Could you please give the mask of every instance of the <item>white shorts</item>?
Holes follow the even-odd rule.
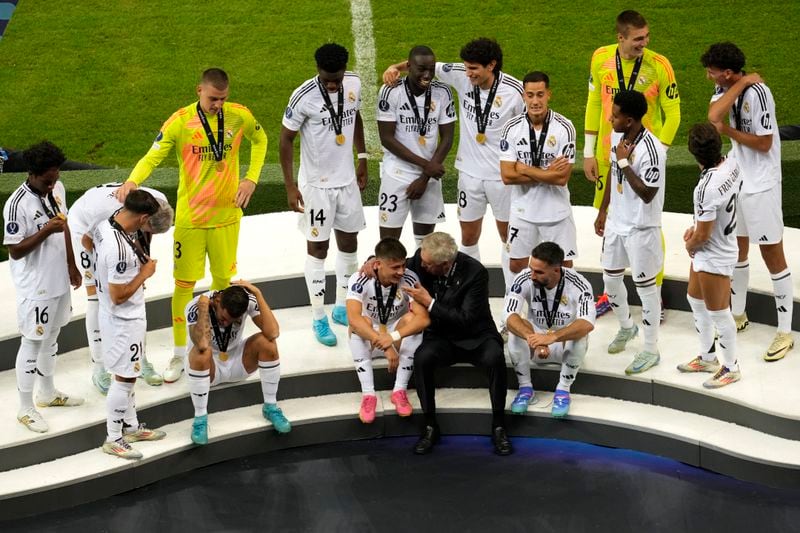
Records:
[[[760,245],[769,244],[777,244],[782,240],[784,227],[783,223],[782,202],[782,188],[780,182],[770,189],[756,193],[750,194],[740,193],[737,200],[737,237],[748,237],[751,243]]]
[[[710,259],[695,254],[691,262],[691,267],[694,272],[702,272],[732,277],[735,266],[735,261],[732,263],[716,262]]]
[[[403,226],[410,210],[413,222],[423,224],[434,224],[446,221],[444,210],[441,181],[436,179],[429,179],[424,195],[416,200],[409,200],[406,193],[408,184],[391,176],[387,176],[382,173],[379,197],[379,227],[394,228],[399,228]]]
[[[511,190],[501,180],[482,180],[471,176],[463,172],[459,172],[457,204],[457,210],[460,221],[469,222],[482,219],[486,212],[487,204],[491,205],[493,216],[498,221],[505,222],[509,220],[511,197]]]
[[[42,340],[58,334],[59,330],[69,322],[72,313],[71,302],[71,294],[67,292],[58,297],[44,300],[33,300],[17,296],[17,318],[19,331],[23,337],[33,340]]]
[[[511,258],[516,259],[529,257],[533,248],[542,242],[555,242],[563,249],[566,262],[577,259],[577,244],[575,223],[572,215],[560,221],[553,223],[534,223],[520,218],[518,214],[512,213],[510,217],[506,246]]]
[[[355,333],[350,333],[349,338],[349,344],[351,352],[354,359],[368,359],[385,358],[385,354],[383,350],[377,349],[372,349],[370,342],[363,339]],[[401,340],[399,355],[407,356],[413,359],[415,353],[422,341],[422,333],[417,334],[405,337]],[[387,327],[387,331],[391,333],[397,327],[397,321]],[[374,325],[373,328],[377,331],[378,327]]]
[[[304,205],[304,212],[300,216],[300,222],[299,226],[307,241],[318,242],[328,241],[332,230],[337,230],[349,233],[356,233],[366,228],[361,195],[357,184],[355,180],[350,185],[334,188],[322,188],[306,185],[301,189]]]
[[[115,375],[126,378],[134,378],[139,376],[141,372],[141,361],[145,354],[145,344],[147,328],[146,318],[134,319],[121,319],[101,310],[99,314],[99,324],[100,328],[103,362],[107,370]]]
[[[81,242],[82,235],[71,234],[72,245],[75,261],[82,276],[84,287],[91,287],[95,286],[95,275],[94,252],[90,250],[88,251],[84,248]]]
[[[661,238],[661,229],[657,227],[634,229],[626,236],[607,231],[603,239],[601,264],[604,270],[618,270],[630,267],[634,283],[654,278],[661,271],[664,255]]]

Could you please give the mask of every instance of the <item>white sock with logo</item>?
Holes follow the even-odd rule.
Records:
[[[308,255],[306,260],[304,273],[313,317],[316,321],[325,317],[324,303],[325,289],[325,260]]]
[[[687,294],[687,300],[692,310],[695,327],[698,334],[700,349],[698,353],[704,361],[710,362],[716,360],[716,348],[714,336],[714,323],[710,314],[703,300],[692,297]]]
[[[357,253],[355,252],[350,253],[339,251],[336,256],[335,267],[337,285],[335,306],[346,306],[346,298],[348,290],[348,282],[350,277],[358,270]]]
[[[733,272],[731,288],[731,310],[734,315],[739,316],[745,313],[749,280],[749,261],[746,260],[742,262],[737,262]]]
[[[280,360],[258,362],[259,370],[259,375],[264,403],[273,404],[277,404],[277,392],[280,380]]]
[[[791,271],[787,268],[781,272],[771,275],[777,313],[777,328],[778,332],[787,333],[791,332],[792,328],[793,306],[793,284]]]

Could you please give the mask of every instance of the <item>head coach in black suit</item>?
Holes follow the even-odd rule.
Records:
[[[414,449],[417,454],[429,453],[440,437],[435,411],[435,367],[464,362],[486,369],[492,408],[492,440],[496,454],[509,455],[513,450],[505,430],[504,411],[507,389],[507,380],[502,338],[498,332],[490,311],[488,287],[488,271],[480,262],[459,251],[453,238],[445,232],[435,232],[425,237],[420,248],[407,262],[407,267],[419,275],[421,287],[406,290],[415,301],[429,309],[431,324],[424,332],[423,341],[416,353],[414,363],[416,388],[425,416],[426,426]]]

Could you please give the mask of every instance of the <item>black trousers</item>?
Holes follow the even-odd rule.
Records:
[[[427,337],[414,354],[414,370],[416,389],[428,425],[435,425],[435,368],[442,366],[450,366],[456,363],[468,363],[486,370],[489,383],[489,390],[492,409],[493,427],[504,426],[504,413],[507,390],[507,375],[502,343],[499,339],[489,338],[472,350],[466,350],[456,346],[446,339]]]

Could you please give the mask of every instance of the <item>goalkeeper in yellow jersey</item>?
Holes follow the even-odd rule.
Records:
[[[172,303],[174,354],[163,376],[166,383],[177,381],[183,372],[186,346],[186,328],[184,309],[192,298],[196,281],[205,277],[205,256],[209,259],[213,290],[221,290],[227,287],[236,270],[236,258],[240,220],[258,181],[267,150],[267,138],[263,129],[248,109],[242,105],[228,102],[229,82],[227,74],[222,69],[212,68],[205,71],[197,88],[198,101],[176,111],[163,125],[150,150],[137,164],[126,182],[118,191],[118,198],[123,202],[126,195],[149,177],[154,168],[159,165],[174,147],[179,167],[179,178],[174,238],[174,271],[175,285]],[[250,164],[244,179],[239,179],[239,155],[243,138],[249,139],[251,146]]]

